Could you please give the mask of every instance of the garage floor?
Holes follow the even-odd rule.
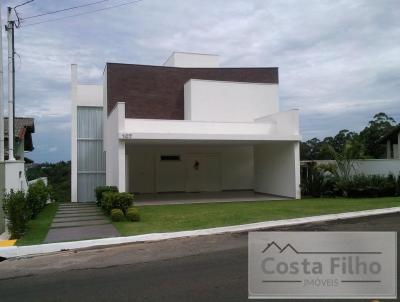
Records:
[[[134,204],[139,206],[146,205],[156,205],[179,204],[206,203],[215,202],[231,202],[254,201],[277,200],[289,199],[277,196],[259,193],[255,193],[254,191],[224,191],[222,192],[204,192],[188,193],[184,192],[172,193],[143,194],[135,194]]]

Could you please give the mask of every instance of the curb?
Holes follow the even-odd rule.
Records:
[[[335,214],[331,214],[299,218],[271,221],[232,226],[221,227],[197,230],[165,233],[155,233],[131,236],[107,238],[88,240],[66,242],[54,243],[26,246],[16,246],[0,248],[0,257],[9,258],[21,257],[62,251],[104,246],[115,245],[129,243],[150,242],[171,239],[230,233],[234,233],[252,231],[271,228],[298,225],[310,223],[324,222],[363,217],[396,213],[400,213],[400,207],[394,207],[392,208],[387,208]]]

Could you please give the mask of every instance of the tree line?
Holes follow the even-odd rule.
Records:
[[[300,151],[301,160],[323,160],[334,159],[329,148],[333,148],[338,153],[343,152],[347,144],[355,145],[358,150],[361,158],[384,158],[386,153],[386,145],[380,144],[376,141],[396,126],[396,122],[393,118],[382,112],[381,112],[374,115],[372,120],[370,120],[365,128],[361,131],[359,133],[345,129],[341,130],[334,136],[325,137],[322,141],[316,137],[304,142],[301,142]]]

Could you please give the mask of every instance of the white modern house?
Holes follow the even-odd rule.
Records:
[[[299,116],[297,110],[281,112],[279,108],[279,95],[278,68],[220,68],[217,55],[210,55],[174,52],[162,66],[107,63],[105,67],[103,85],[83,85],[78,83],[77,66],[72,64],[71,96],[72,100],[72,154],[71,197],[73,202],[94,201],[94,187],[105,184],[118,186],[119,190],[139,194],[161,194],[167,192],[194,192],[249,191],[292,198],[300,198]]]

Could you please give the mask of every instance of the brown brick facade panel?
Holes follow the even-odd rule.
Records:
[[[180,120],[184,119],[184,84],[191,79],[198,79],[241,82],[262,83],[278,83],[278,68],[182,68],[155,66],[123,64],[107,63],[107,86],[108,114],[111,112],[117,102],[125,102],[126,118],[161,119],[171,119]]]

